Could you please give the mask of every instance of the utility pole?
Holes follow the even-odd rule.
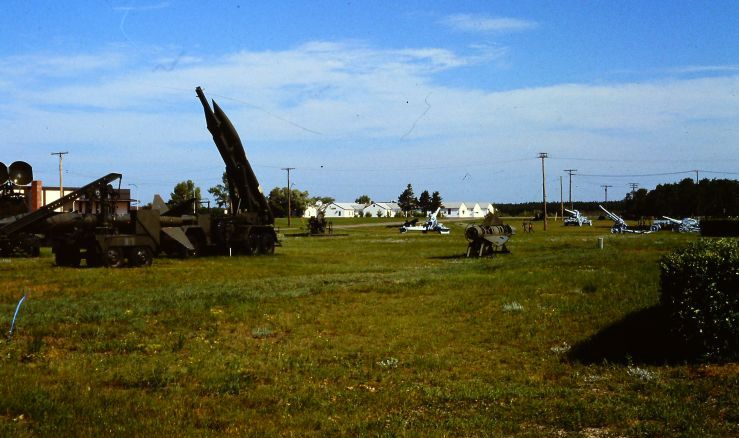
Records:
[[[697,185],[699,182],[699,170],[694,170],[694,171],[696,175],[696,179],[695,181]]]
[[[562,221],[564,216],[563,199],[563,180],[561,174],[559,178],[560,182],[560,208],[560,216],[562,219]]]
[[[296,169],[292,167],[281,168],[287,171],[287,184],[288,206],[288,213],[287,211],[288,226],[292,225],[291,224],[291,199],[290,178],[290,171]]]
[[[59,196],[61,199],[64,195],[63,190],[63,155],[69,154],[68,153],[67,151],[64,152],[57,152],[49,154],[51,155],[58,155],[59,159]],[[64,211],[64,206],[62,205],[60,210]]]
[[[547,229],[547,212],[546,195],[545,174],[544,159],[548,158],[548,154],[544,152],[540,152],[538,156],[541,160],[542,166],[542,182],[543,204],[543,209],[544,213],[543,222],[544,220],[543,227],[544,231],[548,230]]]
[[[639,185],[640,184],[636,183],[632,182],[633,183],[629,183],[630,188],[631,188],[632,198],[633,200],[634,194],[635,192]]]
[[[137,205],[136,209],[138,210],[139,208],[139,202],[136,198],[136,194],[134,191],[133,195],[134,195],[132,199],[130,199],[131,203],[135,201]],[[133,187],[135,187],[137,191],[138,190],[138,186],[137,185],[133,183],[129,183],[128,186]],[[130,208],[130,203],[129,205],[129,210]],[[131,198],[131,196],[128,197]]]
[[[572,192],[572,177],[573,173],[577,171],[577,169],[566,169],[563,171],[568,172],[569,176],[569,199],[570,207],[571,211],[573,209]]]
[[[607,193],[609,187],[614,187],[611,185],[601,185],[605,190],[605,201],[607,204],[608,200]]]

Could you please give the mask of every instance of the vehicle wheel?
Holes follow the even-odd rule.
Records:
[[[148,266],[152,264],[153,259],[153,255],[151,249],[145,246],[140,247],[134,247],[131,251],[129,258],[129,265],[133,267]]]
[[[261,254],[270,255],[274,253],[275,242],[273,236],[268,233],[264,233],[261,237],[259,247],[259,253]]]
[[[260,249],[261,237],[259,233],[253,233],[248,236],[247,243],[245,247],[245,255],[255,255]]]
[[[87,248],[86,253],[86,263],[88,267],[99,267],[104,265],[105,263],[103,259],[103,256],[100,251],[97,250],[97,248]]]
[[[57,248],[55,259],[57,266],[76,267],[80,265],[81,258],[79,248],[71,246],[63,246]]]
[[[113,268],[119,268],[123,266],[125,261],[122,249],[118,247],[112,247],[108,248],[104,255],[104,262],[106,266]]]

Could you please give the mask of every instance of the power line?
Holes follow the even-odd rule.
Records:
[[[619,178],[644,177],[659,176],[674,175],[690,173],[695,172],[692,170],[688,171],[667,172],[663,173],[641,174],[624,174],[620,175],[608,174],[578,174],[579,176],[588,177],[596,177]]]

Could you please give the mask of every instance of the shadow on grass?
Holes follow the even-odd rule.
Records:
[[[449,255],[437,256],[430,256],[429,259],[438,260],[451,260],[458,259],[481,260],[489,260],[497,258],[499,256],[506,256],[511,253],[504,253],[496,253],[495,254],[481,257],[474,257],[476,256],[468,257],[465,253]]]
[[[627,315],[621,320],[603,329],[588,339],[577,344],[569,351],[568,359],[587,364],[601,363],[605,361],[612,363],[647,364],[659,365],[701,361],[701,355],[695,350],[690,348],[675,335],[669,332],[670,322],[666,311],[660,306],[653,306]]]
[[[453,255],[434,256],[430,256],[429,259],[436,260],[447,260],[464,259],[469,258],[464,254],[455,254]]]

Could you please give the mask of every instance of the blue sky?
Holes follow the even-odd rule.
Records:
[[[394,200],[409,182],[417,193],[438,190],[447,201],[519,202],[541,199],[541,164],[537,153],[546,152],[548,199],[558,201],[561,175],[567,198],[567,169],[578,169],[572,183],[575,200],[602,200],[604,185],[609,185],[609,199],[623,198],[632,182],[646,188],[691,177],[736,178],[739,174],[739,5],[734,1],[687,2],[677,1],[498,2],[494,1],[403,2],[355,1],[272,2],[128,1],[109,0],[100,2],[50,1],[7,2],[0,18],[0,124],[3,134],[0,161],[27,160],[47,186],[58,184],[57,159],[50,152],[69,151],[65,159],[65,185],[80,185],[109,172],[121,172],[136,197],[147,203],[156,192],[167,196],[176,182],[191,178],[204,190],[218,183],[224,166],[209,136],[194,88],[199,85],[224,108],[238,131],[264,190],[286,184],[285,167],[295,167],[290,177],[296,188],[347,202],[365,193],[375,200]]]

